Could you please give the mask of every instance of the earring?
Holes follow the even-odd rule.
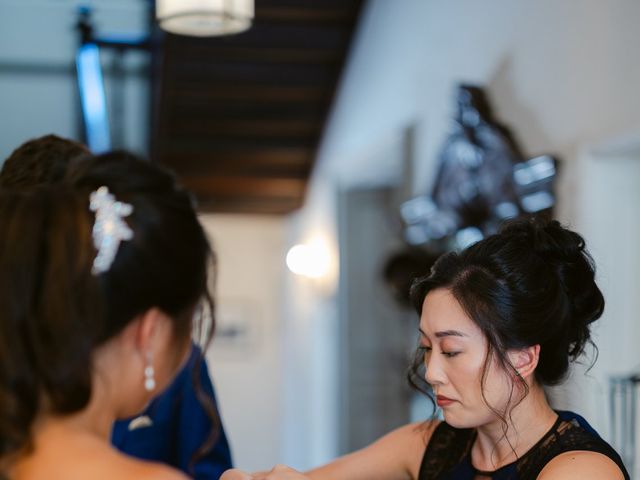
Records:
[[[150,392],[154,390],[156,385],[155,379],[154,377],[155,373],[154,368],[152,364],[152,358],[151,354],[147,354],[147,365],[144,370],[144,377],[145,375],[144,386],[146,391]]]

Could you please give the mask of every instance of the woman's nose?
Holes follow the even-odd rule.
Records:
[[[446,377],[444,374],[441,363],[437,358],[437,354],[432,353],[429,358],[425,360],[425,381],[431,385],[440,385],[446,382]]]

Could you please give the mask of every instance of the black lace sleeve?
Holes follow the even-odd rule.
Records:
[[[536,480],[542,469],[558,455],[571,451],[591,451],[603,454],[615,462],[623,473],[626,480],[631,480],[619,456],[588,424],[584,419],[570,412],[559,412],[560,416],[550,430],[525,454],[516,461],[491,472],[481,472],[472,466],[470,452],[477,433],[472,429],[457,429],[443,422],[437,426],[426,448],[417,480],[476,480],[481,479],[504,480]]]

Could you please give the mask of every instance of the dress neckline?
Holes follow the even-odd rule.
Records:
[[[533,452],[551,436],[558,428],[562,420],[561,416],[556,412],[557,417],[553,424],[547,432],[531,447],[520,457],[513,461],[493,471],[486,471],[478,469],[473,465],[471,457],[471,449],[475,441],[475,437],[477,436],[477,429],[474,433],[474,437],[470,444],[469,453],[468,451],[467,458],[468,462],[475,474],[483,476],[491,477],[497,473],[513,466],[524,459]]]

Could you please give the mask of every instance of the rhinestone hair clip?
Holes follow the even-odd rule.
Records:
[[[90,194],[90,210],[95,213],[95,221],[92,232],[94,245],[98,252],[93,264],[92,273],[97,275],[109,270],[116,256],[120,242],[124,240],[129,240],[133,238],[133,232],[123,219],[134,211],[132,205],[117,201],[105,185]]]

